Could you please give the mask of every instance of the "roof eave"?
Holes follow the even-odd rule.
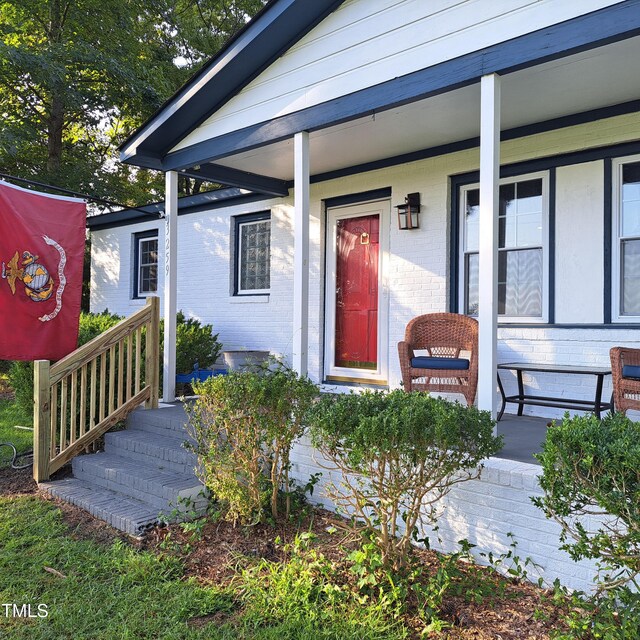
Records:
[[[311,4],[304,0],[273,0],[238,33],[227,44],[217,55],[171,98],[145,123],[122,143],[119,148],[121,162],[154,169],[162,169],[162,161],[166,153],[228,101],[330,13],[336,9],[344,0],[316,0]]]

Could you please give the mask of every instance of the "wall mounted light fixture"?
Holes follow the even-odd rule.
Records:
[[[406,196],[404,204],[395,207],[398,211],[398,226],[400,230],[409,230],[419,228],[420,198],[420,193],[411,193]]]

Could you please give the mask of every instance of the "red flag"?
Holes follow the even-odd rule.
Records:
[[[0,359],[29,361],[39,359],[58,360],[75,349],[77,345],[82,286],[86,215],[86,204],[81,200],[33,192],[5,183],[0,183]]]

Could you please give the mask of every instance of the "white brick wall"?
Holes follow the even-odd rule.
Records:
[[[576,564],[568,554],[559,549],[560,528],[557,524],[545,518],[542,512],[533,505],[530,497],[543,495],[537,479],[541,467],[534,465],[493,458],[485,462],[480,478],[457,485],[444,499],[441,513],[437,520],[438,531],[434,532],[430,526],[423,526],[420,537],[428,536],[432,548],[445,552],[459,551],[459,541],[465,539],[477,546],[472,552],[481,564],[488,561],[479,554],[491,552],[496,556],[507,553],[514,541],[517,546],[515,551],[520,558],[520,565],[527,570],[529,579],[535,582],[540,576],[549,587],[557,579],[568,588],[589,591],[593,588],[596,564],[585,561]],[[303,438],[294,446],[292,477],[304,487],[312,473],[322,473],[310,500],[333,510],[333,505],[323,492],[329,482],[339,483],[339,477],[326,469],[327,462],[310,445],[308,439]],[[535,563],[524,566],[528,557]]]

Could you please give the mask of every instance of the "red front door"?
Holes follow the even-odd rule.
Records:
[[[373,370],[377,369],[378,365],[377,345],[378,341],[378,275],[379,253],[379,214],[337,220],[336,257],[336,307],[335,340],[335,366]]]

